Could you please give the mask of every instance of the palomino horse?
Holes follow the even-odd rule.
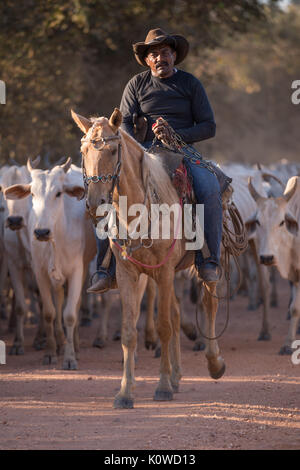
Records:
[[[153,240],[151,247],[146,247],[139,239],[131,241],[131,247],[135,248],[134,257],[120,257],[120,246],[110,240],[111,247],[116,257],[116,276],[122,303],[122,331],[121,336],[124,360],[121,387],[114,401],[114,408],[133,408],[134,368],[134,357],[137,341],[137,331],[136,326],[139,315],[137,296],[137,286],[140,275],[144,273],[154,279],[158,287],[158,300],[157,331],[161,344],[160,379],[154,395],[154,400],[164,401],[173,399],[173,392],[178,390],[181,373],[180,344],[179,340],[180,328],[180,312],[174,289],[174,278],[176,270],[187,268],[194,263],[194,253],[185,251],[185,238],[176,240],[177,222],[170,220],[171,228],[170,233],[174,236],[173,240],[160,238]],[[127,206],[134,204],[145,204],[149,209],[150,203],[159,201],[170,206],[175,203],[180,204],[179,197],[170,179],[159,158],[146,152],[141,145],[120,128],[123,114],[116,108],[110,118],[101,117],[88,119],[72,112],[72,117],[84,134],[81,147],[84,179],[86,183],[86,203],[92,218],[96,219],[97,206],[113,202],[118,215],[120,196],[127,196]],[[220,354],[215,334],[215,321],[218,304],[216,296],[216,282],[210,282],[205,290],[204,303],[207,320],[207,332],[210,338],[207,343],[206,354],[209,372],[212,378],[219,379],[225,371],[225,363]],[[132,217],[128,217],[127,226],[132,222]]]

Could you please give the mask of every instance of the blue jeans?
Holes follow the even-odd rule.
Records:
[[[193,180],[193,187],[197,203],[204,204],[204,235],[210,254],[209,258],[204,258],[201,250],[196,250],[195,263],[197,267],[210,262],[218,265],[220,260],[220,252],[222,236],[222,200],[219,182],[216,176],[206,168],[192,162],[186,158],[184,158],[184,162],[190,175]]]
[[[97,267],[97,271],[101,271],[103,262],[108,249],[110,249],[109,239],[107,238],[103,240],[101,240],[97,237],[96,236],[97,250],[97,258],[96,263]],[[109,265],[107,269],[105,270],[110,274],[111,278],[115,276],[116,262],[115,257],[113,253],[111,253],[111,257]]]

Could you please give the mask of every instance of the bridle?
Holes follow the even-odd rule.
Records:
[[[84,185],[85,190],[82,199],[85,197],[90,183],[104,183],[104,184],[113,182],[112,188],[109,194],[109,199],[108,203],[111,204],[112,203],[113,195],[116,185],[119,186],[119,180],[121,169],[121,137],[119,132],[115,135],[106,137],[102,137],[98,139],[89,139],[85,137],[81,139],[81,142],[86,142],[92,144],[95,150],[100,151],[111,141],[115,140],[119,140],[118,145],[118,158],[113,173],[98,175],[87,176],[84,163],[84,157],[81,153],[82,169]]]

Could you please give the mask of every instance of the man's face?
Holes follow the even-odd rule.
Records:
[[[163,45],[151,46],[148,50],[145,59],[146,64],[150,67],[152,73],[155,77],[164,78],[170,77],[174,72],[174,63],[176,59],[176,53],[169,45],[161,44]]]

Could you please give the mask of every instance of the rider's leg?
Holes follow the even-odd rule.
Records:
[[[196,199],[199,204],[204,204],[204,233],[205,239],[209,253],[204,255],[202,250],[197,250],[195,258],[195,264],[200,277],[204,280],[209,281],[213,281],[218,280],[219,276],[218,266],[220,261],[220,252],[222,236],[222,200],[219,182],[215,174],[200,164],[192,163],[185,158],[185,163],[193,179],[193,186]]]
[[[116,280],[115,276],[116,268],[116,261],[114,255],[111,251],[108,238],[101,240],[98,238],[96,239],[97,245],[97,270],[92,279],[93,283],[87,290],[88,293],[101,293],[105,292],[110,289],[116,288]]]

